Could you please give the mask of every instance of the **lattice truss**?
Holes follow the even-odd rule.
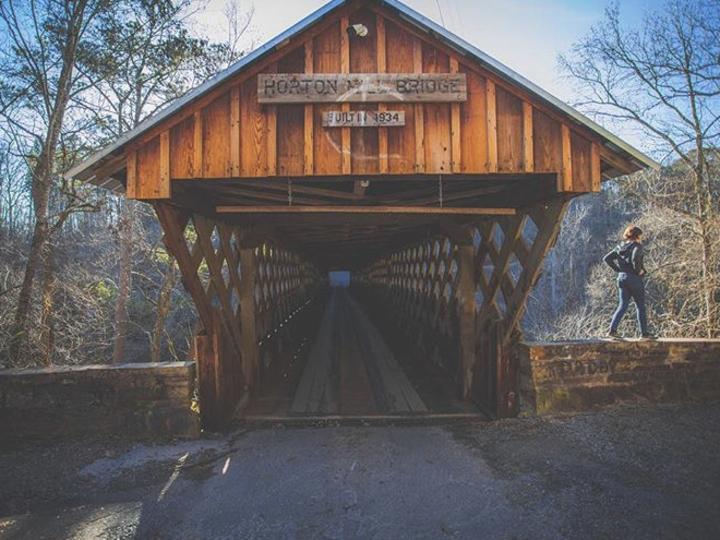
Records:
[[[257,330],[257,336],[259,340],[269,339],[282,325],[288,321],[307,300],[315,286],[320,282],[321,277],[316,267],[289,250],[280,248],[269,241],[255,248],[254,252],[256,265],[254,295]]]
[[[314,266],[288,250],[279,248],[270,242],[255,242],[249,246],[251,235],[239,227],[176,208],[167,204],[157,203],[156,211],[164,231],[164,242],[178,262],[184,285],[192,297],[204,329],[212,329],[219,315],[223,333],[230,339],[237,354],[247,353],[248,343],[255,342],[270,331],[304,300],[310,286],[319,281],[319,273]],[[244,326],[253,326],[252,336],[243,335]]]
[[[473,245],[472,269],[473,303],[477,325],[481,328],[488,320],[503,321],[508,338],[521,318],[527,296],[539,273],[543,257],[555,238],[565,205],[560,199],[521,210],[515,216],[499,216],[474,223],[454,226],[452,236],[435,237],[403,249],[369,266],[361,275],[361,281],[386,288],[390,293],[393,305],[405,321],[416,321],[429,330],[447,337],[455,336],[458,319],[455,315],[465,291],[459,289],[459,276],[462,265],[458,253],[463,245]]]

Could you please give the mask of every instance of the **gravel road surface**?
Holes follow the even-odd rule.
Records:
[[[274,426],[241,428],[226,436],[154,446],[107,439],[18,446],[0,451],[0,538],[384,538],[719,538],[720,530],[720,404],[669,407],[640,407],[563,417],[444,424],[300,427]]]

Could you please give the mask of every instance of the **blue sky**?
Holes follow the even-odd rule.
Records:
[[[575,41],[587,32],[592,24],[600,20],[609,0],[404,0],[409,6],[441,24],[440,12],[447,28],[553,94],[571,104],[574,99],[572,87],[558,75],[557,56],[570,48]],[[270,39],[325,3],[323,0],[260,0],[255,2],[254,34],[260,43]],[[207,8],[195,18],[199,30],[219,39],[225,35],[223,13],[227,0],[208,0]],[[639,23],[645,11],[657,6],[659,0],[620,0],[621,15],[625,24],[633,25]],[[630,131],[618,134],[641,146]],[[254,2],[239,0],[241,6],[250,6]]]

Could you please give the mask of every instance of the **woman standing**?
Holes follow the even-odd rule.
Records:
[[[642,231],[638,226],[630,225],[625,230],[623,235],[624,241],[607,254],[603,260],[618,274],[617,281],[619,292],[619,303],[611,321],[609,336],[613,338],[618,337],[617,330],[621,320],[628,308],[631,299],[635,301],[638,324],[643,338],[649,339],[654,337],[648,330],[645,300],[645,291],[643,278],[646,274],[643,262]]]

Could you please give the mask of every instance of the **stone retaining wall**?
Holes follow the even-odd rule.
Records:
[[[542,343],[522,343],[518,349],[520,380],[521,413],[532,414],[587,410],[625,403],[650,402],[673,402],[715,400],[720,399],[720,340],[662,339],[653,341],[643,340],[611,341],[607,340]]]
[[[116,365],[69,366],[33,369],[16,369],[0,370],[0,439],[5,442],[28,438],[65,437],[91,433],[104,433],[135,437],[193,437],[199,434],[199,417],[190,410],[195,378],[194,362],[173,362],[169,363],[143,363]]]

